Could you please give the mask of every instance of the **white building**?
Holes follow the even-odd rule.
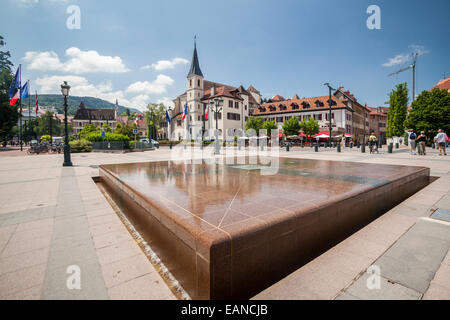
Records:
[[[187,78],[187,90],[182,94],[173,100],[175,107],[172,111],[171,136],[172,140],[178,140],[185,139],[188,132],[191,139],[196,139],[201,132],[208,130],[210,137],[214,136],[213,131],[217,128],[222,139],[226,139],[226,135],[233,136],[240,130],[243,130],[245,123],[249,117],[250,111],[260,106],[261,100],[261,96],[258,90],[251,86],[246,90],[243,86],[235,87],[205,80],[200,68],[195,42],[194,44],[194,50],[190,69]],[[222,111],[218,114],[216,127],[216,115],[213,108],[209,106],[209,117],[205,120],[205,114],[207,106],[211,100],[216,98],[223,99]],[[188,107],[188,115],[183,122],[181,119],[186,104]]]

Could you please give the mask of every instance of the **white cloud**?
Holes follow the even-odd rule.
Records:
[[[186,59],[182,58],[175,58],[172,60],[160,60],[156,63],[152,63],[151,65],[147,65],[140,68],[143,70],[152,69],[159,71],[168,69],[172,69],[178,64],[187,64],[190,62]]]
[[[412,49],[412,53],[408,54],[401,54],[397,55],[393,58],[389,58],[388,62],[384,63],[383,66],[386,67],[391,67],[397,65],[403,64],[409,62],[412,58],[412,54],[413,54],[417,53],[419,57],[420,56],[429,53],[429,51],[425,49],[425,47],[424,46],[416,45],[409,45],[408,48]]]
[[[39,93],[46,94],[46,93],[51,94],[60,93],[60,85],[65,81],[67,81],[71,87],[70,91],[70,95],[75,96],[87,96],[99,98],[114,103],[118,99],[120,105],[125,105],[123,106],[144,110],[146,106],[150,101],[150,97],[148,95],[142,94],[130,97],[120,90],[113,91],[111,82],[106,82],[95,85],[89,82],[85,77],[74,75],[58,76],[55,75],[51,76],[47,76],[36,79],[35,83],[40,86]]]
[[[33,6],[33,5],[38,3],[40,1],[38,0],[18,0],[18,2],[20,6],[28,8]]]
[[[29,70],[48,71],[61,71],[74,74],[95,73],[122,73],[130,71],[123,63],[121,58],[117,56],[101,56],[98,52],[93,50],[87,51],[83,51],[75,47],[71,47],[65,51],[66,55],[70,58],[65,62],[61,62],[58,56],[54,51],[42,52],[38,52],[30,51],[25,53],[24,61],[29,63],[27,67]]]
[[[168,108],[166,107],[174,108],[174,104],[172,100],[168,97],[164,97],[160,99],[158,99],[156,103],[160,104],[160,103],[164,104],[165,107]]]
[[[151,82],[145,81],[139,81],[131,84],[126,90],[126,92],[136,93],[157,94],[161,94],[166,92],[166,87],[171,85],[175,82],[170,76],[159,74],[155,80]]]

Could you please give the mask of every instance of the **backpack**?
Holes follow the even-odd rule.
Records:
[[[415,133],[411,133],[410,136],[410,140],[412,140],[416,138],[416,134]]]

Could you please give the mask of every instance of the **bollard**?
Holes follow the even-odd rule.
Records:
[[[365,146],[363,143],[361,146],[361,152],[364,153],[365,153]]]
[[[172,143],[170,141],[169,148],[172,149]]]
[[[360,142],[357,142],[357,148],[360,148]]]
[[[286,151],[289,152],[290,148],[289,142],[287,145],[286,143]]]
[[[396,143],[395,146],[396,149],[399,149],[399,143]]]
[[[187,149],[187,144],[185,143],[184,145],[184,149]]]
[[[314,151],[317,152],[318,152],[318,145],[315,145],[314,147]]]
[[[388,153],[392,153],[393,151],[393,143],[390,143],[388,146]]]
[[[337,144],[337,152],[340,153],[341,152],[341,148],[340,144]]]
[[[353,146],[353,142],[350,143],[350,147],[352,150]]]
[[[432,149],[435,149],[435,143],[432,143]]]

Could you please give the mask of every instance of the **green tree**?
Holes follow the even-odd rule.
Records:
[[[125,115],[129,117],[130,117],[131,113],[129,108],[126,108]]]
[[[310,117],[308,121],[304,120],[300,123],[300,126],[304,134],[308,136],[317,134],[318,132],[319,134],[319,125],[317,120],[316,120],[312,117]]]
[[[52,134],[52,136],[57,136],[61,135],[63,131],[62,128],[61,124],[58,119],[55,118],[53,113],[51,111],[47,111],[44,115],[38,118],[38,130],[37,134],[40,135],[48,135]]]
[[[441,90],[438,88],[434,88],[431,92],[427,91],[423,91],[411,105],[411,109],[405,122],[405,128],[415,129],[415,132],[425,131],[427,137],[431,140],[437,133],[438,129],[441,129],[448,133],[450,132],[450,92],[447,90]]]
[[[297,117],[293,116],[294,117],[290,117],[287,121],[284,121],[282,126],[283,130],[283,132],[286,136],[293,135],[298,135],[301,129],[299,121]]]
[[[406,83],[402,83],[397,85],[396,84],[396,89],[392,91],[389,95],[389,104],[390,106],[388,114],[387,137],[390,138],[397,136],[404,136],[404,124],[406,119],[408,102],[408,89]]]
[[[107,133],[105,132],[110,133],[112,132],[111,128],[107,123],[103,123],[103,124],[101,128],[102,131],[106,131],[104,132]]]
[[[13,65],[9,59],[10,55],[9,51],[4,51],[0,50],[0,140],[6,140],[12,137],[13,133],[12,131],[14,127],[17,123],[19,115],[17,106],[9,106],[9,97],[8,90],[12,80],[13,76],[11,69]],[[5,43],[2,36],[0,36],[0,48],[6,44]]]
[[[160,128],[161,123],[165,121],[165,116],[166,108],[163,103],[158,104],[152,103],[147,105],[147,111],[144,112],[145,122],[147,126],[152,124],[153,137],[156,137],[156,133]],[[148,132],[148,127],[147,130]]]
[[[114,133],[124,135],[129,137],[129,138],[134,140],[134,138],[133,129],[137,128],[136,124],[134,123],[132,124],[124,124],[126,125],[117,124],[116,129],[115,127]]]
[[[250,116],[246,122],[245,125],[245,130],[249,130],[251,129],[255,130],[257,135],[259,135],[259,130],[263,128],[264,120],[263,118],[259,117]]]
[[[278,129],[278,127],[274,120],[270,121],[265,121],[262,126],[262,129],[266,129],[267,131],[267,135],[270,136],[273,129],[274,130]]]
[[[94,124],[89,124],[83,127],[83,128],[78,134],[81,139],[83,139],[88,135],[92,133],[96,133],[99,132],[98,126],[97,128]]]

